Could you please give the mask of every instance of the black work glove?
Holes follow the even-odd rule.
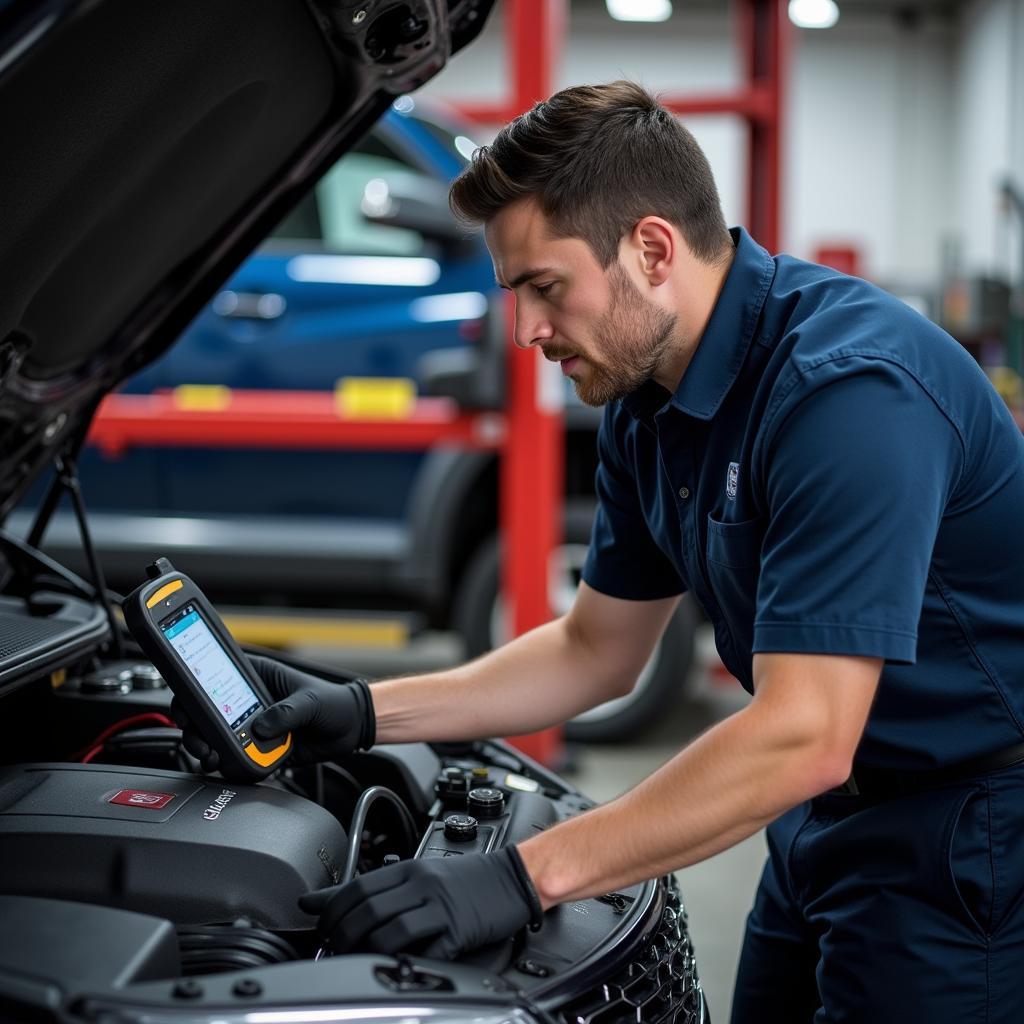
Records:
[[[369,749],[375,741],[376,723],[371,694],[365,681],[361,679],[346,683],[332,683],[268,658],[249,655],[249,662],[261,679],[275,703],[253,719],[250,728],[254,736],[262,740],[271,739],[292,731],[294,746],[289,759],[294,763],[313,763],[343,758],[360,749]],[[173,701],[172,713],[183,729],[182,741],[186,750],[199,760],[205,773],[216,771],[219,766],[219,756],[199,735],[178,702]]]
[[[526,925],[540,926],[542,916],[541,903],[515,846],[509,846],[496,853],[471,853],[453,857],[407,860],[363,874],[349,883],[308,893],[298,899],[301,910],[319,916],[318,931],[337,954],[356,950],[393,954],[406,950],[433,957],[450,958],[465,951],[508,938]]]

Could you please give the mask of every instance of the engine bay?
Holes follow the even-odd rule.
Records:
[[[316,919],[299,910],[298,897],[401,859],[443,857],[500,849],[588,809],[592,803],[553,773],[502,742],[381,745],[337,763],[284,767],[260,783],[236,783],[205,774],[182,746],[167,686],[117,623],[109,630],[81,582],[60,570],[45,581],[54,589],[8,587],[2,611],[14,641],[0,651],[0,711],[9,727],[0,769],[0,911],[7,926],[0,935],[0,1017],[12,1006],[81,1003],[83,991],[104,1007],[146,995],[164,1004],[219,1005],[218,1000],[258,999],[269,973],[325,1000],[387,998],[389,993],[507,992],[556,1011],[565,1024],[626,1012],[639,1021],[636,998],[668,1021],[699,990],[684,911],[672,883],[663,879],[553,908],[541,928],[443,963],[416,956],[415,950],[396,958],[356,954],[335,957],[316,931]],[[340,683],[350,676],[276,655],[281,659]]]
[[[287,768],[263,783],[249,785],[201,775],[178,743],[178,731],[169,715],[170,694],[150,665],[141,661],[87,659],[74,670],[50,675],[45,696],[50,735],[67,749],[66,757],[0,767],[0,894],[88,903],[161,917],[175,925],[183,954],[202,944],[214,955],[184,957],[182,973],[210,971],[217,962],[241,962],[254,934],[263,939],[265,963],[323,953],[314,932],[315,920],[298,910],[297,897],[400,858],[457,856],[519,841],[590,805],[503,745],[488,743],[435,749],[423,744],[384,746],[354,756],[349,763]],[[528,956],[532,977],[553,973],[586,952],[587,939],[560,937],[546,957]],[[511,968],[510,950],[492,950],[486,960],[494,971]],[[636,893],[618,897],[623,905],[635,902]],[[617,905],[596,904],[614,917]],[[223,947],[215,950],[217,933],[223,933]]]

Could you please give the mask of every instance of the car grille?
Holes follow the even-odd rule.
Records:
[[[688,929],[688,918],[674,878],[669,876],[666,904],[660,925],[640,957],[583,996],[559,1011],[563,1024],[700,1024],[704,1019],[703,999]]]

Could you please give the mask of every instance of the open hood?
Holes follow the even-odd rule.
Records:
[[[219,286],[323,172],[379,117],[396,95],[411,91],[438,72],[450,56],[480,32],[493,0],[49,0],[0,0],[0,455],[0,522],[55,455],[79,443],[102,396],[168,347]]]

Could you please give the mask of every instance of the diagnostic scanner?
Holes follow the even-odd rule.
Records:
[[[265,687],[207,598],[190,578],[175,570],[167,558],[160,558],[146,569],[149,579],[130,594],[123,603],[126,625],[146,655],[150,658],[184,708],[204,741],[218,753],[223,776],[238,781],[255,781],[266,777],[282,764],[293,747],[291,733],[265,741],[257,740],[250,731],[251,720],[272,703]]]

